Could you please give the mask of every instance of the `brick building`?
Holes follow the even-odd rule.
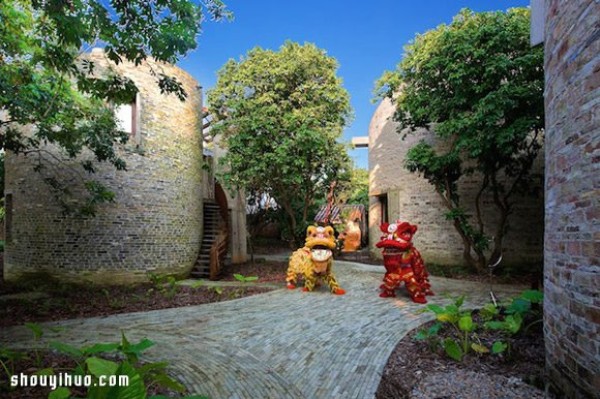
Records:
[[[100,205],[96,216],[91,218],[64,214],[42,178],[54,177],[69,185],[75,199],[84,191],[80,179],[67,180],[73,177],[70,170],[91,154],[84,154],[73,161],[63,156],[63,162],[54,164],[38,173],[33,171],[34,157],[7,153],[5,162],[6,234],[6,246],[4,260],[4,279],[14,280],[32,273],[44,273],[64,279],[115,283],[147,280],[147,272],[187,275],[198,259],[204,232],[203,205],[209,188],[203,175],[202,102],[200,87],[193,77],[175,66],[149,60],[136,67],[133,63],[112,64],[101,49],[95,49],[87,56],[94,62],[97,73],[103,73],[109,68],[132,79],[140,90],[136,98],[131,104],[119,108],[117,113],[124,129],[130,133],[130,141],[118,149],[120,155],[127,163],[127,171],[116,171],[113,166],[100,164],[92,178],[103,183],[116,194],[115,203]],[[181,82],[188,95],[186,102],[181,102],[173,95],[162,95],[151,70],[175,77]],[[237,262],[245,260],[245,235],[243,245],[233,245]],[[61,157],[60,149],[48,145],[45,149],[53,157]],[[238,203],[232,201],[229,211],[238,223],[238,211],[230,211]]]
[[[547,368],[550,374],[550,381],[569,398],[600,398],[600,2],[596,0],[541,0],[532,2],[532,40],[534,45],[544,40],[546,85],[545,90],[546,124],[546,188],[544,263],[545,317],[544,321]]]
[[[409,149],[423,139],[435,146],[439,146],[433,134],[424,129],[408,135],[403,139],[404,132],[398,133],[398,123],[392,120],[395,108],[389,99],[384,99],[377,108],[371,120],[369,128],[369,246],[371,254],[380,259],[381,251],[374,247],[381,235],[379,225],[384,221],[393,221],[399,219],[418,225],[419,229],[414,238],[414,243],[428,263],[451,265],[463,264],[463,244],[451,221],[445,219],[447,210],[442,200],[426,179],[404,168],[404,160]],[[509,220],[509,229],[505,237],[503,245],[504,259],[503,264],[516,264],[523,267],[541,265],[543,242],[543,197],[519,197]],[[460,184],[461,189],[460,194],[466,206],[471,205],[469,211],[474,215],[474,207],[470,198],[474,198],[479,188],[480,182],[479,177],[464,177]],[[487,226],[494,226],[497,216],[490,196],[482,201],[485,207],[484,220]],[[543,159],[539,155],[532,170],[542,190],[543,178]]]

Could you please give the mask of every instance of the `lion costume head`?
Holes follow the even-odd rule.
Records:
[[[405,251],[412,247],[412,238],[418,227],[407,222],[402,222],[401,224],[399,220],[395,223],[383,223],[380,227],[380,229],[384,234],[376,245],[377,248],[384,248],[384,252]]]
[[[332,250],[336,248],[334,229],[330,226],[323,227],[321,226],[309,226],[307,229],[307,234],[305,243],[305,247],[308,247],[311,251],[312,259],[318,262],[323,262],[329,260],[333,254]]]

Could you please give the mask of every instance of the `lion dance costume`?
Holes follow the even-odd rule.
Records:
[[[299,276],[304,279],[304,286],[303,291],[313,291],[315,287],[319,285],[320,280],[324,280],[333,294],[340,295],[346,294],[344,290],[340,287],[335,278],[332,271],[333,255],[332,251],[336,246],[334,232],[333,228],[329,226],[325,227],[309,226],[307,230],[307,234],[305,246],[297,250],[291,255],[286,279],[287,283],[287,288],[295,290]]]
[[[418,303],[427,303],[425,295],[433,295],[424,263],[420,254],[412,243],[412,238],[417,230],[417,226],[404,222],[398,221],[392,224],[384,223],[379,227],[384,234],[376,245],[379,248],[383,248],[383,254],[384,264],[386,271],[381,288],[380,297],[395,297],[395,290],[404,282],[412,301]]]

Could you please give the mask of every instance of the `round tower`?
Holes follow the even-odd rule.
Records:
[[[131,134],[128,143],[119,147],[119,154],[127,163],[127,171],[118,171],[111,165],[99,164],[96,173],[85,178],[99,181],[115,193],[115,202],[98,206],[96,217],[85,217],[73,214],[65,215],[43,179],[49,175],[68,185],[75,200],[84,192],[81,179],[71,182],[72,172],[90,153],[71,160],[62,156],[59,148],[49,146],[44,148],[53,157],[63,157],[63,162],[51,164],[39,173],[32,171],[36,161],[32,156],[6,154],[6,245],[4,261],[4,276],[6,280],[16,280],[29,274],[42,273],[69,280],[103,283],[122,283],[146,280],[148,272],[184,275],[191,270],[199,251],[202,231],[202,173],[201,94],[197,82],[184,71],[174,66],[149,60],[137,66],[127,61],[116,65],[108,60],[102,50],[96,49],[86,56],[94,63],[97,73],[104,73],[109,68],[133,80],[139,89],[137,97],[128,105],[119,107],[116,112],[124,129]],[[176,77],[182,84],[188,96],[184,103],[173,95],[161,94],[155,78],[158,73]]]

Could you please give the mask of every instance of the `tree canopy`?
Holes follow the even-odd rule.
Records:
[[[340,201],[347,204],[359,204],[364,205],[367,210],[369,206],[369,197],[368,193],[369,189],[369,171],[361,168],[352,168],[349,181],[343,185],[341,190],[337,196]]]
[[[117,75],[98,77],[93,75],[94,63],[79,60],[80,55],[97,45],[105,48],[108,58],[117,63],[128,60],[138,64],[150,56],[159,61],[175,63],[190,50],[195,48],[204,11],[215,19],[231,16],[221,0],[205,0],[199,5],[190,0],[131,0],[125,1],[77,0],[5,0],[0,3],[0,148],[17,153],[40,152],[43,144],[52,143],[62,147],[68,156],[75,157],[85,148],[91,149],[97,161],[108,161],[118,169],[125,169],[125,163],[116,153],[114,144],[126,142],[128,136],[117,126],[111,104],[129,103],[138,90],[130,79]],[[154,76],[162,92],[176,94],[182,101],[187,95],[181,85],[175,78],[158,73]],[[34,126],[33,134],[24,134],[21,126]],[[91,173],[94,168],[89,161],[82,166]],[[98,194],[98,186],[91,184],[87,187]]]
[[[409,170],[420,173],[434,186],[448,208],[448,218],[452,220],[464,243],[464,255],[466,263],[483,271],[486,261],[486,252],[492,239],[494,243],[494,251],[497,255],[502,249],[502,240],[508,225],[508,218],[514,207],[514,195],[535,186],[531,184],[531,167],[541,147],[544,121],[543,87],[543,49],[531,47],[529,41],[529,9],[515,8],[505,12],[475,13],[466,9],[461,11],[449,25],[442,25],[415,38],[405,49],[405,55],[395,71],[385,73],[376,84],[376,95],[392,98],[396,105],[395,121],[400,122],[400,129],[424,127],[431,129],[444,144],[436,147],[423,141],[408,151],[406,166]],[[477,174],[482,177],[478,194],[473,198],[460,199],[458,192],[461,176]],[[483,213],[491,210],[483,208],[482,199],[485,193],[491,193],[495,210],[499,215],[499,222],[492,228],[484,226]],[[464,204],[468,201],[474,204],[475,215],[469,215]],[[477,254],[474,259],[471,250]]]
[[[312,44],[300,44],[288,41],[277,51],[254,48],[238,61],[230,60],[219,70],[217,84],[208,94],[208,103],[214,118],[212,132],[223,137],[222,144],[228,151],[222,160],[226,166],[224,176],[225,183],[253,192],[263,192],[273,198],[286,212],[291,229],[299,235],[303,235],[310,208],[316,196],[326,195],[331,182],[340,179],[349,169],[349,159],[345,146],[338,141],[344,128],[351,116],[349,96],[336,72],[338,67],[337,61]]]

